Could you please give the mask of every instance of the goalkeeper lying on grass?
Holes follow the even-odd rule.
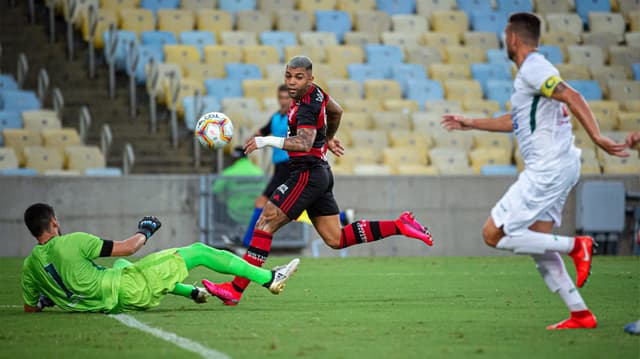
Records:
[[[197,266],[204,266],[216,272],[246,277],[266,287],[274,294],[279,294],[284,288],[286,282],[297,268],[299,260],[295,259],[284,266],[276,267],[270,271],[252,265],[231,253],[215,249],[198,242],[186,247],[169,249],[145,256],[135,264],[119,258],[111,269],[99,266],[92,261],[99,257],[118,256],[128,256],[136,253],[161,226],[161,222],[155,217],[148,216],[139,221],[137,233],[123,241],[105,240],[91,234],[80,232],[62,235],[59,223],[51,206],[39,203],[31,206],[25,211],[24,222],[38,243],[24,262],[21,280],[25,312],[40,312],[44,307],[56,305],[65,311],[114,313],[131,310],[143,310],[157,306],[167,292],[193,299],[197,304],[206,302],[207,292],[202,288],[181,283],[188,275],[188,271]]]

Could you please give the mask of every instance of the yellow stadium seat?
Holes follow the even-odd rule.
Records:
[[[636,32],[640,31],[640,11],[636,7],[634,11],[624,12],[621,13],[626,14],[627,19],[629,24],[630,31],[635,32]]]
[[[276,19],[278,11],[294,10],[296,5],[296,0],[262,0],[257,2],[258,9],[263,13],[268,14],[272,19]]]
[[[609,89],[608,85],[609,81],[614,80],[618,80],[623,81],[627,80],[627,73],[622,65],[599,66],[591,66],[590,69],[591,76],[593,80],[597,80],[599,84],[605,98],[609,98]]]
[[[339,72],[335,71],[331,65],[320,63],[314,63],[313,66],[314,82],[320,86],[321,88],[326,89],[327,87],[327,81],[335,79],[344,79]]]
[[[617,121],[619,110],[619,104],[615,101],[589,101],[589,106],[594,114],[598,122],[601,131],[614,131],[617,126]]]
[[[363,48],[359,46],[347,45],[330,45],[325,47],[326,58],[326,62],[334,67],[336,71],[339,71],[342,77],[347,77],[347,65],[355,63],[363,63],[365,58]]]
[[[372,99],[382,101],[385,99],[402,99],[402,91],[400,85],[397,81],[393,80],[364,80],[364,87],[365,99]]]
[[[493,117],[493,114],[500,111],[500,105],[497,101],[483,100],[474,99],[470,100],[463,101],[463,107],[466,112],[481,113],[488,117]]]
[[[346,111],[361,112],[370,114],[374,114],[376,112],[382,111],[382,107],[379,101],[375,100],[357,99],[345,99],[342,104],[344,110]]]
[[[165,57],[165,62],[170,63],[174,63],[180,65],[183,71],[186,70],[186,65],[190,63],[200,63],[200,54],[197,47],[188,45],[164,45],[163,49]]]
[[[635,63],[640,63],[640,49],[627,46],[609,46],[609,61],[611,65],[622,65],[626,72],[628,77],[631,78],[633,77],[632,65]]]
[[[204,86],[203,79],[190,79],[182,78],[179,84],[179,88],[175,104],[175,109],[180,116],[184,116],[183,98],[189,96],[194,96],[198,90],[202,95],[206,95],[206,90]],[[172,109],[171,97],[171,93],[169,90],[169,86],[170,82],[164,82],[165,102],[168,108]]]
[[[581,125],[577,124],[573,129],[574,138],[574,142],[576,146],[580,148],[595,149],[595,145],[592,141],[587,133]]]
[[[117,29],[118,23],[117,9],[109,8],[101,8],[98,12],[96,27],[93,39],[94,43],[94,47],[97,49],[102,49],[104,46],[104,40],[103,33],[108,30],[111,24],[114,24]],[[90,34],[89,31],[89,22],[84,20],[82,28],[82,32],[84,41],[89,41]]]
[[[572,33],[579,36],[583,33],[584,26],[582,20],[579,15],[575,13],[547,13],[545,17],[547,24],[549,33],[558,32],[567,32]]]
[[[19,164],[18,159],[13,149],[9,147],[0,147],[0,169],[11,169],[18,168]]]
[[[396,111],[400,112],[409,113],[419,111],[420,107],[417,102],[413,100],[399,99],[385,99],[383,102],[383,107],[385,111]]]
[[[444,131],[435,136],[434,137],[434,148],[459,148],[467,151],[471,149],[473,142],[473,138],[472,134],[468,132],[456,131],[450,132]]]
[[[590,66],[604,65],[606,60],[605,55],[601,48],[597,46],[589,45],[572,45],[567,48],[569,59],[568,63],[576,64],[580,64]]]
[[[106,167],[106,160],[100,149],[96,146],[69,146],[65,149],[66,165],[67,170],[75,170],[84,173],[86,169],[93,168],[101,168]]]
[[[158,66],[158,80],[155,88],[151,88],[152,83],[149,81],[146,82],[147,90],[148,95],[153,91],[156,95],[157,100],[159,104],[164,104],[166,99],[165,94],[165,82],[168,82],[171,77],[173,77],[177,80],[180,80],[182,77],[182,73],[181,66],[177,64],[164,63],[160,63]],[[146,65],[147,78],[149,78],[150,65]]]
[[[356,12],[353,23],[353,27],[354,31],[369,33],[378,36],[382,33],[391,29],[391,18],[386,12],[377,10],[362,10]]]
[[[627,112],[640,112],[640,99],[631,99],[621,102],[621,109]]]
[[[464,102],[466,100],[478,99],[482,99],[482,90],[480,85],[478,81],[472,80],[464,80],[452,79],[450,80],[444,81],[444,87],[446,95],[446,100],[455,100]]]
[[[312,15],[318,10],[332,10],[336,8],[337,2],[336,0],[315,0],[311,1],[307,0],[297,0],[297,7],[302,11],[308,12]]]
[[[254,32],[258,33],[260,32],[271,31],[273,26],[272,23],[272,18],[269,13],[265,13],[261,11],[256,10],[254,11],[239,11],[236,15],[236,27],[238,31]]]
[[[415,47],[419,45],[421,41],[421,35],[418,33],[408,32],[404,32],[388,31],[381,34],[382,44],[389,45],[398,46],[402,48],[407,47]]]
[[[429,25],[427,17],[418,15],[397,14],[391,16],[392,28],[394,32],[407,33],[421,33],[429,31]]]
[[[349,148],[345,150],[344,155],[336,159],[337,163],[344,166],[352,167],[358,164],[375,164],[379,162],[379,156],[376,152],[366,148]]]
[[[386,165],[362,165],[358,164],[353,167],[353,175],[374,176],[387,176],[392,174],[392,168]]]
[[[224,78],[225,76],[224,68],[220,66],[216,66],[211,64],[193,63],[189,63],[184,66],[184,77],[190,79],[197,79],[203,81],[210,78]]]
[[[574,33],[559,31],[554,32],[543,33],[541,36],[541,43],[545,45],[554,45],[560,47],[565,58],[565,62],[568,55],[568,51],[567,50],[568,46],[580,45],[580,36]]]
[[[465,12],[460,10],[451,10],[449,11],[436,11],[432,12],[431,23],[435,32],[455,33],[458,37],[469,29],[469,20]]]
[[[63,154],[57,149],[38,146],[29,146],[24,149],[25,163],[25,167],[37,170],[40,174],[44,174],[47,170],[62,170],[64,162]]]
[[[464,149],[458,147],[454,148],[448,147],[450,148],[434,148],[429,151],[430,162],[440,170],[441,174],[446,174],[442,172],[447,172],[449,167],[469,166],[469,163],[467,153]]]
[[[392,132],[398,130],[411,130],[411,124],[409,120],[409,116],[407,114],[400,112],[392,112],[384,111],[382,112],[377,112],[371,116],[374,125],[374,129],[387,131]]]
[[[625,42],[626,42],[628,46],[635,47],[640,47],[640,31],[636,31],[634,32],[629,32],[625,33],[624,38],[625,36]]]
[[[480,174],[481,167],[487,165],[507,165],[511,164],[511,152],[504,149],[493,147],[495,148],[480,148],[472,150],[469,154],[469,159],[470,157],[472,167],[476,174]]]
[[[342,116],[339,129],[338,134],[345,139],[349,143],[351,143],[351,132],[355,130],[368,130],[372,129],[372,123],[371,119],[370,114],[362,112],[351,112],[345,111]]]
[[[449,113],[459,113],[463,112],[461,103],[460,101],[444,100],[431,100],[425,102],[425,111],[430,113],[434,113],[438,115]]]
[[[265,98],[269,98],[273,97],[277,90],[279,83],[274,81],[261,79],[249,79],[242,82],[243,93],[245,97],[252,97],[257,99],[260,101]]]
[[[42,130],[47,129],[61,129],[61,123],[56,112],[52,110],[30,110],[28,111],[23,111],[21,114],[22,119],[24,128],[36,134],[40,134]]]
[[[329,94],[340,103],[345,99],[354,98],[362,98],[362,90],[361,86],[359,82],[354,80],[327,80],[327,89]]]
[[[391,167],[395,167],[399,165],[421,165],[425,166],[428,165],[428,157],[426,151],[409,148],[395,147],[397,148],[387,148],[383,149],[383,163]]]
[[[338,45],[337,37],[336,37],[335,33],[329,32],[303,32],[299,34],[300,42],[302,45],[318,47],[324,47],[334,45]]]
[[[413,130],[396,130],[398,131],[389,132],[388,137],[390,146],[394,148],[408,148],[417,149],[421,151],[426,151],[433,146],[433,141],[431,137],[428,133],[423,131]]]
[[[612,80],[608,82],[609,90],[609,95],[610,99],[620,102],[624,102],[630,100],[638,100],[640,97],[640,81],[628,81]]]
[[[353,14],[357,11],[368,10],[375,10],[376,6],[376,0],[337,0],[336,7],[337,10],[344,11]]]
[[[371,150],[380,152],[384,148],[388,147],[388,142],[386,132],[382,130],[352,130],[351,133],[351,142],[354,148],[368,148]]]
[[[222,106],[222,111],[228,116],[233,119],[235,129],[236,128],[242,128],[244,124],[251,123],[251,119],[255,113],[261,111],[261,106],[258,100],[254,98],[247,98],[243,97],[241,98],[223,98],[221,102]]]
[[[134,8],[138,8],[141,0],[101,0],[101,4],[100,9],[107,9],[119,11],[121,9]]]
[[[316,63],[323,62],[325,58],[325,52],[323,47],[305,46],[298,45],[296,46],[289,46],[285,47],[284,51],[285,55],[285,62],[288,62],[288,60],[295,56],[303,55],[311,58],[314,63],[314,73],[315,71]]]
[[[251,45],[249,46],[244,46],[243,48],[244,62],[250,64],[255,64],[259,65],[263,74],[266,74],[266,64],[274,64],[279,62],[279,58],[278,50],[274,46],[260,45]]]
[[[457,8],[457,4],[456,0],[416,0],[416,13],[427,18],[431,18],[432,13],[435,11],[448,11],[453,10]]]
[[[413,127],[416,132],[421,132],[429,135],[435,138],[440,134],[446,131],[440,124],[441,120],[441,113],[416,112],[411,115],[411,120]]]
[[[278,64],[269,64],[265,65],[265,69],[264,78],[275,81],[281,82],[283,81],[286,68],[285,64],[276,63]]]
[[[20,166],[24,166],[25,161],[24,154],[24,148],[31,146],[41,146],[41,137],[39,134],[33,133],[25,129],[15,129],[10,128],[1,130],[4,142],[4,146],[7,148],[12,148],[16,156]]]
[[[601,154],[600,159],[605,174],[630,174],[637,175],[640,171],[640,159],[638,156],[638,151],[629,149],[625,150],[631,155],[625,158],[610,156],[605,154]]]
[[[614,33],[617,37],[617,42],[622,41],[625,31],[626,25],[624,17],[620,13],[602,12],[589,12],[588,16],[590,33]]]
[[[236,46],[214,45],[209,45],[204,47],[204,51],[205,63],[221,67],[224,73],[224,63],[238,63],[242,62],[243,58],[242,48]]]
[[[253,32],[237,31],[225,31],[220,34],[221,41],[222,45],[229,46],[236,46],[240,47],[254,45],[258,45],[257,33]]]
[[[475,130],[472,135],[473,137],[473,144],[474,148],[498,148],[512,153],[514,145],[509,134],[504,133],[490,132],[485,131],[481,132]]]
[[[621,131],[640,131],[640,112],[625,112],[623,113],[619,113],[618,118],[618,129]]]
[[[437,48],[440,52],[441,59],[446,62],[447,56],[446,47],[451,46],[460,45],[460,34],[456,33],[436,32],[427,32],[422,34],[422,39],[423,45],[432,47]]]
[[[429,46],[409,46],[405,48],[406,56],[406,62],[408,63],[419,64],[423,65],[426,71],[431,64],[438,63],[442,62],[442,58],[443,59],[441,50],[437,47]]]
[[[618,36],[612,33],[606,32],[601,32],[599,33],[584,33],[582,36],[582,44],[585,45],[596,46],[600,47],[606,59],[609,53],[609,47],[613,44],[619,43]]]
[[[276,29],[279,31],[291,32],[298,33],[312,31],[312,23],[310,14],[304,11],[286,9],[284,10],[277,11],[276,16]]]
[[[591,75],[588,66],[583,64],[568,64],[562,63],[564,64],[556,64],[555,66],[558,70],[562,79],[565,80],[591,80]]]
[[[192,10],[178,9],[161,9],[157,11],[158,23],[158,30],[173,32],[178,39],[180,34],[180,33],[186,31],[193,31],[195,24],[195,19]]]
[[[345,32],[344,35],[344,44],[347,45],[364,46],[368,44],[380,44],[380,38],[378,33],[368,32]]]
[[[203,9],[213,9],[217,7],[217,0],[181,0],[181,8],[194,11],[194,15],[196,10]]]
[[[416,175],[431,176],[438,176],[440,173],[437,167],[433,166],[413,165],[399,165],[395,167],[395,172],[392,174],[399,175],[405,175],[412,176]]]
[[[121,9],[119,14],[120,18],[120,30],[126,30],[136,32],[137,36],[140,37],[141,33],[145,31],[155,31],[155,18],[152,11],[147,9]]]
[[[462,40],[465,46],[471,46],[476,48],[491,49],[496,49],[500,48],[500,44],[497,37],[495,33],[491,32],[481,32],[469,31],[462,34]]]
[[[486,62],[486,48],[477,47],[469,46],[461,46],[455,45],[453,46],[448,46],[444,49],[447,53],[447,62],[450,64],[464,64],[481,63]]]
[[[61,155],[64,153],[64,149],[68,146],[79,145],[81,144],[80,138],[78,132],[73,128],[63,128],[59,129],[45,129],[41,131],[42,142],[45,147],[52,149],[56,149]]]
[[[437,80],[443,82],[447,80],[455,79],[460,80],[467,80],[471,78],[471,73],[469,64],[436,64],[429,65],[429,77],[434,80]]]
[[[98,10],[100,6],[100,0],[76,0],[73,15],[72,13],[70,17],[73,24],[76,29],[79,29],[83,23],[87,21],[88,17],[89,8],[94,6],[94,9]],[[68,3],[66,0],[63,4],[63,13],[66,13],[68,10]]]
[[[233,19],[230,13],[222,10],[208,9],[198,9],[196,12],[196,29],[202,31],[209,31],[214,33],[218,36],[218,40],[220,40],[219,36],[222,32],[231,31],[233,30]]]
[[[535,8],[536,12],[544,14],[557,13],[568,13],[570,10],[570,5],[568,0],[535,0]]]
[[[592,148],[582,148],[581,151],[581,172],[580,170],[581,175],[586,175],[601,174],[601,168],[597,158],[595,150]]]

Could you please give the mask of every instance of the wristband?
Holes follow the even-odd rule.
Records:
[[[284,141],[285,139],[284,137],[268,136],[256,136],[255,139],[256,147],[259,149],[268,146],[277,148],[282,149],[284,145]]]

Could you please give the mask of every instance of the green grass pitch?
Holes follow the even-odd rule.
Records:
[[[150,326],[172,332],[235,358],[595,358],[640,358],[640,337],[626,334],[622,329],[625,324],[640,318],[640,262],[638,257],[595,257],[592,277],[581,293],[600,321],[596,330],[546,331],[544,326],[566,318],[568,313],[558,296],[548,291],[529,256],[497,257],[346,258],[319,259],[303,258],[298,272],[281,296],[274,296],[264,289],[252,284],[239,307],[226,307],[213,297],[208,304],[197,305],[183,298],[168,295],[159,308],[130,314]],[[152,336],[125,326],[104,314],[68,314],[56,309],[34,315],[22,313],[19,280],[21,259],[0,259],[0,349],[0,358],[56,357],[66,358],[197,358],[198,356]],[[230,278],[203,270],[193,271],[189,280],[195,282],[204,277],[215,280]],[[268,267],[284,263],[288,258],[269,258]],[[567,262],[570,272],[573,277],[573,265]]]

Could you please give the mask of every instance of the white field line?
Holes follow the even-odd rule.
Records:
[[[21,308],[22,310],[23,306],[21,305],[0,305],[0,308]]]
[[[130,315],[122,314],[109,315],[109,317],[119,321],[127,326],[150,334],[161,339],[171,343],[183,349],[197,354],[206,359],[230,359],[229,356],[221,352],[206,347],[199,343],[187,338],[181,337],[174,333],[165,331],[148,325],[139,321]]]

